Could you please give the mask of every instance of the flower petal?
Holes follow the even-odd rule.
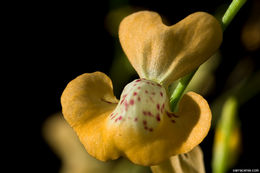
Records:
[[[104,124],[104,119],[114,110],[116,106],[118,101],[113,94],[112,82],[104,73],[98,72],[93,73],[89,73],[81,75],[69,83],[63,93],[61,98],[62,108],[63,114],[68,123],[73,127],[87,151],[92,155],[96,157],[100,160],[115,159],[119,157],[117,150],[113,148],[113,145],[109,145],[110,143],[110,139],[106,139],[104,135],[105,131],[103,130]]]
[[[166,111],[153,129],[153,131],[142,130],[141,125],[136,122],[135,126],[132,120],[122,119],[121,123],[116,121],[114,125],[111,125],[109,117],[107,120],[107,131],[109,131],[109,138],[113,138],[114,143],[117,148],[134,163],[137,164],[146,166],[155,165],[160,163],[172,156],[190,151],[203,140],[209,131],[211,120],[211,114],[210,109],[206,101],[200,95],[190,92],[184,95],[180,103],[179,111],[176,115]],[[155,125],[153,121],[147,119],[144,127],[151,125]],[[166,110],[170,110],[167,107]]]
[[[175,25],[169,26],[164,25],[160,17],[157,13],[148,11],[142,11],[133,14],[127,17],[121,22],[119,30],[119,36],[122,47],[128,58],[131,63],[141,78],[144,78],[154,80],[167,86],[175,80],[187,74],[204,62],[217,50],[222,40],[222,30],[218,21],[212,16],[204,12],[197,12],[190,15]]]
[[[173,156],[168,160],[164,162],[159,165],[152,166],[151,169],[153,173],[185,173],[189,172],[196,173],[205,173],[204,163],[203,158],[203,154],[201,148],[198,146],[194,148],[194,149],[187,153],[178,155],[177,156]]]
[[[177,114],[179,117],[175,124],[179,126],[175,128],[180,131],[179,136],[179,140],[183,142],[178,144],[181,146],[176,150],[176,153],[185,153],[189,151],[202,142],[202,141],[206,136],[207,135],[211,125],[211,120],[212,116],[210,108],[206,100],[201,96],[200,95],[193,92],[189,92],[184,95],[179,104],[179,110]],[[178,124],[177,121],[179,122]]]

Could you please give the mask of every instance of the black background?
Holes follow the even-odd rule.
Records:
[[[7,98],[3,101],[9,106],[4,107],[8,113],[3,112],[2,131],[4,138],[3,143],[8,144],[1,149],[6,153],[3,157],[10,172],[17,170],[27,172],[58,172],[61,163],[45,142],[41,133],[42,124],[48,116],[61,110],[60,97],[63,90],[68,82],[82,73],[100,71],[108,73],[113,57],[113,39],[104,26],[104,19],[112,7],[109,1],[94,1],[82,3],[72,2],[58,2],[36,1],[34,2],[12,3],[2,7],[6,10],[3,16],[6,23],[3,26],[6,32],[3,32],[4,40],[3,50],[4,54],[2,62],[2,85],[8,89],[3,89],[3,94],[7,94]],[[222,60],[220,67],[216,72],[217,82],[214,93],[209,96],[209,102],[224,90],[227,77],[231,67],[234,67],[237,61],[245,56],[251,56],[257,70],[259,70],[259,51],[247,52],[241,43],[240,36],[242,27],[248,19],[252,4],[250,0],[239,13],[224,34],[224,41],[220,49],[221,53],[227,58]],[[243,144],[243,151],[236,168],[259,168],[259,134],[259,94],[239,108],[239,115],[242,122]],[[129,0],[128,4],[144,9],[156,11],[165,17],[173,24],[191,13],[198,11],[204,11],[214,14],[216,8],[224,4],[225,0],[203,1],[199,0],[195,1],[181,0],[183,1],[165,0],[156,1],[146,0]],[[211,132],[201,145],[204,151],[206,167],[208,172],[210,172],[211,155],[213,136]],[[125,3],[118,1],[113,8],[119,7]]]

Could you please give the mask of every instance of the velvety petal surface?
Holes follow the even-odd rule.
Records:
[[[88,73],[79,76],[70,82],[65,89],[63,93],[61,98],[62,110],[64,116],[67,121],[73,128],[76,132],[88,153],[94,156],[100,160],[116,159],[120,156],[118,152],[111,143],[111,139],[106,138],[108,132],[105,129],[105,125],[104,125],[106,117],[114,110],[116,106],[118,101],[113,93],[113,89],[111,80],[104,73],[98,72]]]
[[[175,80],[187,74],[195,69],[209,58],[218,48],[222,40],[222,30],[220,24],[214,17],[207,13],[203,12],[197,12],[190,15],[174,25],[170,26],[164,25],[161,18],[157,13],[149,11],[141,11],[128,16],[121,22],[119,30],[119,36],[122,47],[128,58],[131,63],[141,78],[144,78],[156,81],[167,86]]]

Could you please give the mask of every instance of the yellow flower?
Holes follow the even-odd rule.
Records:
[[[121,156],[125,156],[134,163],[147,166],[158,164],[172,156],[190,151],[202,141],[207,134],[210,127],[211,119],[211,112],[207,101],[202,97],[194,92],[190,92],[184,95],[179,104],[179,108],[177,113],[171,113],[169,106],[169,97],[167,91],[168,85],[177,79],[187,74],[196,68],[210,57],[218,48],[222,40],[222,33],[220,25],[216,19],[207,13],[199,12],[190,15],[178,23],[172,26],[167,26],[163,24],[161,18],[157,13],[148,11],[143,11],[133,14],[127,17],[121,22],[119,30],[119,37],[122,46],[131,63],[139,75],[140,79],[135,80],[127,85],[124,89],[119,100],[114,96],[112,82],[104,73],[98,72],[84,74],[79,76],[68,84],[61,97],[62,109],[65,118],[69,124],[73,127],[89,154],[103,161],[119,158]]]

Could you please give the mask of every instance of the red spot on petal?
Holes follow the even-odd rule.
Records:
[[[147,125],[147,121],[145,120],[143,120],[143,124],[146,125]]]
[[[132,98],[129,103],[131,104],[129,105],[134,105],[134,100]]]
[[[141,89],[140,85],[137,89]]]
[[[178,118],[179,116],[174,114],[174,113],[167,112],[165,113],[169,116],[168,117],[172,118],[170,117],[174,117]]]
[[[163,97],[163,93],[161,91],[160,93],[161,97]]]
[[[137,94],[137,92],[135,92],[134,91],[133,96],[136,96]]]
[[[148,116],[153,117],[154,116],[149,110],[148,115]]]
[[[161,108],[161,113],[165,112],[164,111],[164,109],[165,105],[163,104]]]
[[[148,81],[145,83],[150,84],[150,82]]]
[[[145,112],[144,110],[143,113],[146,117],[147,113],[146,110]]]
[[[158,122],[159,121],[161,120],[160,115],[161,114],[157,114],[156,118]]]
[[[138,101],[141,101],[141,99],[138,95]]]
[[[138,120],[137,116],[134,120],[136,123]]]
[[[127,101],[124,102],[125,110],[126,112],[128,109],[128,105]]]
[[[145,93],[148,94],[148,92],[149,91],[145,90]]]
[[[171,120],[172,123],[176,123],[176,121],[175,120]]]
[[[152,132],[153,130],[153,128],[149,128],[149,131]]]
[[[160,104],[157,104],[156,106],[159,111],[160,109]]]
[[[172,116],[170,112],[166,112],[167,115],[170,119]]]
[[[142,79],[137,79],[136,82],[140,82],[141,80]]]
[[[122,120],[122,116],[118,116],[120,117],[117,119]]]

